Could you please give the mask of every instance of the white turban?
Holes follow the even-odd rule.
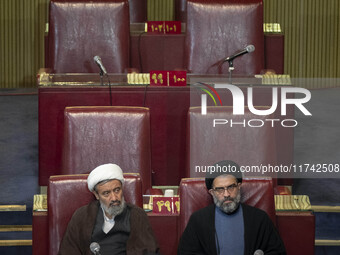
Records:
[[[94,187],[100,182],[106,180],[110,180],[115,179],[120,180],[122,184],[124,183],[124,179],[122,170],[118,165],[109,163],[109,164],[100,165],[93,170],[92,170],[87,179],[88,187],[89,191],[94,191]]]

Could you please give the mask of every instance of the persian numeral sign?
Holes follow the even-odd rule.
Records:
[[[181,22],[179,21],[148,21],[147,24],[147,33],[156,34],[181,34]]]
[[[186,86],[186,71],[150,71],[150,85],[153,86]]]
[[[180,207],[179,201],[179,197],[154,197],[153,200],[153,211],[154,213],[163,214],[178,214],[180,210],[179,205]]]

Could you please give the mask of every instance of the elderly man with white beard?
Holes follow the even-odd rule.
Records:
[[[159,249],[146,214],[142,209],[134,205],[125,202],[123,194],[124,177],[121,168],[115,164],[104,164],[94,169],[89,175],[87,181],[89,190],[93,193],[97,200],[92,201],[87,205],[80,208],[74,213],[69,223],[60,246],[58,255],[88,255],[92,254],[89,246],[93,243],[98,243],[100,248],[100,255],[127,254],[158,254]]]
[[[206,186],[215,203],[197,211],[192,214],[180,240],[178,251],[178,255],[196,255],[200,254],[213,255],[224,255],[229,254],[233,255],[274,254],[280,255],[286,253],[284,245],[278,233],[268,215],[263,210],[240,203],[241,197],[240,189],[242,184],[242,175],[239,165],[232,161],[225,160],[214,164],[215,168],[233,170],[226,172],[221,172],[207,175],[205,180]]]

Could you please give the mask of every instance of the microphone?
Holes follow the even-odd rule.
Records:
[[[253,45],[249,45],[247,46],[243,49],[244,50],[238,52],[233,55],[226,58],[225,58],[223,62],[229,61],[233,61],[234,59],[247,53],[250,53],[254,51],[255,50],[255,46]]]
[[[100,245],[96,242],[92,242],[90,245],[90,249],[92,253],[96,255],[100,255]]]
[[[104,75],[107,75],[107,72],[102,62],[100,57],[99,56],[95,56],[94,59],[95,62],[99,67],[101,71]]]
[[[264,255],[264,252],[261,250],[259,249],[255,251],[254,254],[255,255]]]

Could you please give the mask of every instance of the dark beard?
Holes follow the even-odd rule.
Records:
[[[100,201],[101,206],[106,213],[112,217],[116,216],[120,214],[124,211],[126,204],[123,196],[122,199],[119,205],[114,205],[112,201],[109,206],[110,207],[107,207]]]
[[[241,197],[241,195],[239,191],[237,195],[234,199],[230,197],[225,198],[221,200],[220,200],[214,195],[213,197],[215,205],[219,208],[224,212],[228,214],[230,214],[234,212],[238,209],[240,203]],[[223,203],[226,201],[231,201],[231,203],[226,203],[228,204]]]

